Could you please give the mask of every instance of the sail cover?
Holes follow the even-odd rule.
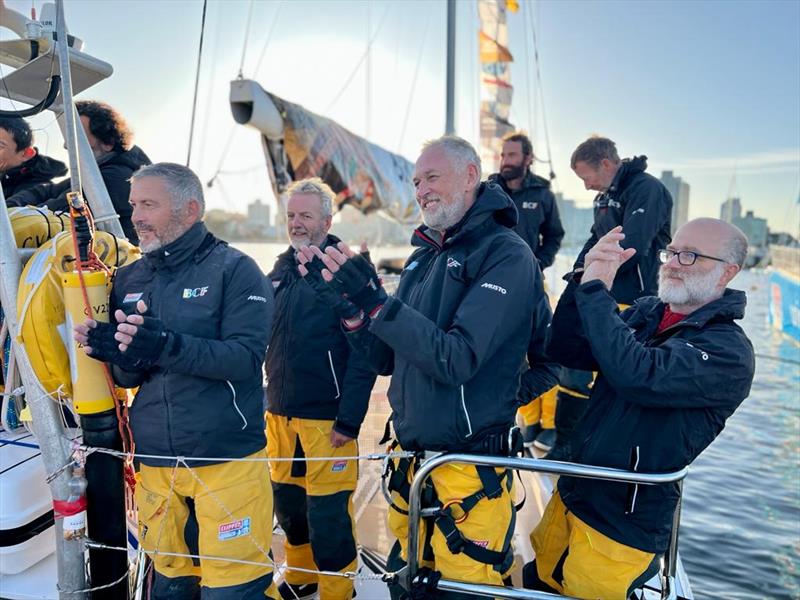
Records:
[[[246,88],[240,83],[236,92],[239,111],[233,110],[238,122],[259,128],[257,123],[249,121],[250,117],[258,114],[260,99],[267,97],[274,105],[282,121],[282,129],[278,135],[263,132],[262,138],[271,181],[276,198],[281,198],[290,183],[304,178],[321,177],[336,193],[336,208],[341,209],[346,203],[366,214],[375,212],[401,223],[418,223],[420,219],[412,181],[414,165],[403,157],[390,152],[354,134],[335,122],[263,90],[254,82],[245,82],[252,87]],[[242,114],[241,89],[249,89],[250,101],[254,106]]]
[[[478,4],[480,24],[479,36],[480,84],[481,95],[480,114],[480,154],[484,171],[489,174],[498,171],[502,146],[501,137],[515,128],[510,122],[510,109],[513,91],[510,74],[510,66],[514,59],[508,47],[507,9],[515,13],[518,8],[516,0],[480,0]]]

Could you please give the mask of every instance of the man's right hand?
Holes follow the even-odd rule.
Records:
[[[581,283],[586,283],[593,280],[601,280],[610,291],[617,272],[621,265],[633,256],[636,252],[635,248],[621,248],[620,243],[625,237],[621,226],[617,226],[601,237],[598,241],[587,253],[584,259],[584,271],[582,276]]]
[[[127,366],[129,371],[133,369],[133,364],[121,364],[129,362],[124,360],[119,341],[116,339],[117,325],[126,322],[126,315],[122,310],[116,310],[114,316],[117,324],[96,321],[92,319],[88,319],[81,323],[75,325],[73,329],[73,337],[82,347],[84,352],[93,359],[103,362],[116,364],[124,368]]]

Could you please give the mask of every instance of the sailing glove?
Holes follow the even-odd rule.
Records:
[[[120,354],[128,355],[128,359],[138,365],[138,369],[149,369],[155,366],[170,338],[175,338],[175,334],[167,331],[162,320],[156,317],[142,315],[143,323],[137,326],[137,332],[125,351]],[[170,354],[174,354],[174,342]]]
[[[329,284],[336,292],[345,296],[352,303],[364,310],[366,314],[372,316],[377,308],[383,305],[387,301],[388,297],[374,268],[367,258],[360,254],[356,254],[339,267],[338,271],[333,274],[334,278]]]
[[[325,266],[321,259],[315,256],[313,260],[305,264],[308,274],[303,278],[306,282],[326,304],[328,304],[341,319],[348,320],[356,317],[361,313],[361,309],[343,297],[331,288],[323,279],[321,273]]]
[[[87,345],[91,348],[90,356],[99,361],[116,365],[124,370],[133,372],[142,369],[133,359],[126,353],[119,351],[119,343],[114,337],[117,331],[117,325],[109,323],[97,321],[95,328],[89,328]]]

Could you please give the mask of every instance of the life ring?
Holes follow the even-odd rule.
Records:
[[[17,248],[37,248],[61,232],[71,230],[71,221],[67,212],[55,213],[45,207],[24,206],[8,208],[8,212],[15,238]]]
[[[72,272],[75,261],[72,236],[71,232],[61,232],[43,244],[33,255],[22,272],[17,299],[19,326],[18,342],[23,344],[34,372],[47,393],[54,394],[60,388],[63,395],[72,397],[70,364],[67,347],[73,332],[67,331],[62,284],[62,275]],[[112,270],[136,260],[141,256],[139,249],[128,242],[102,230],[94,233],[94,251],[100,260]]]

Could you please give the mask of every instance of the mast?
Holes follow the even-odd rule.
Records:
[[[447,47],[446,70],[446,114],[445,135],[455,135],[454,117],[455,73],[455,54],[456,4],[455,0],[447,0]]]

